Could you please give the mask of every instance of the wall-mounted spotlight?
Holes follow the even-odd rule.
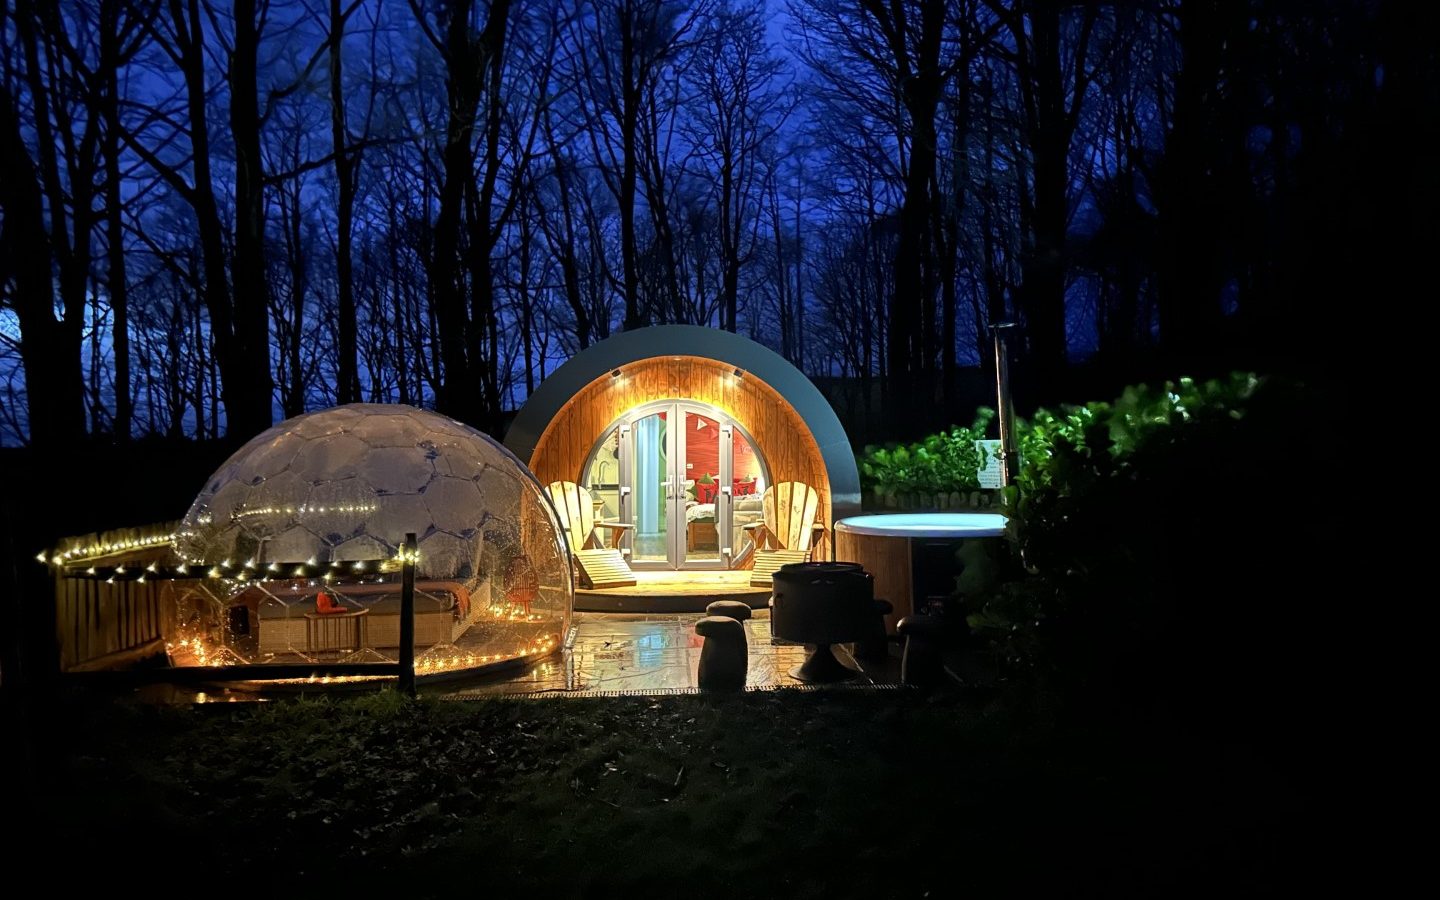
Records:
[[[620,368],[614,368],[610,374],[611,374],[613,378],[619,378],[622,373]]]

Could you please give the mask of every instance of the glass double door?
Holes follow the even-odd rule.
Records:
[[[698,403],[668,401],[637,408],[608,429],[586,466],[585,478],[597,500],[601,519],[614,519],[632,526],[626,538],[632,566],[638,569],[727,569],[749,554],[749,538],[743,526],[759,518],[759,499],[767,482],[763,463],[749,438],[722,412]]]

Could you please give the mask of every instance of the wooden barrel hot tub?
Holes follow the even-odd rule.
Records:
[[[867,515],[845,518],[835,524],[835,560],[860,563],[874,578],[874,596],[890,601],[895,609],[886,619],[887,630],[894,634],[896,622],[913,611],[935,588],[926,582],[933,580],[935,574],[928,562],[942,557],[953,562],[960,543],[969,540],[1002,540],[1007,521],[1004,515],[983,513],[899,513]],[[950,573],[939,573],[942,578],[952,578],[959,568]],[[953,586],[953,579],[944,583]]]

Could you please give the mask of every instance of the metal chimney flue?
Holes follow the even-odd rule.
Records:
[[[998,418],[1000,433],[1003,483],[1007,486],[1013,484],[1019,469],[1018,450],[1015,437],[1013,399],[1011,394],[1009,368],[1009,339],[1015,328],[1015,322],[1002,322],[994,324],[991,329],[994,344]]]

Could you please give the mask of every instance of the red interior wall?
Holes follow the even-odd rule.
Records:
[[[691,464],[687,471],[687,478],[699,480],[704,473],[708,473],[714,479],[718,479],[719,471],[719,430],[716,422],[707,418],[686,415],[688,430],[686,437],[686,462]],[[696,429],[697,421],[705,423],[703,428]]]
[[[719,432],[712,420],[705,419],[706,425],[701,429],[695,429],[695,421],[692,417],[689,421],[691,429],[687,436],[687,461],[693,465],[687,470],[687,477],[698,481],[704,473],[709,473],[712,478],[718,478],[719,468]],[[751,445],[737,433],[734,437],[733,474],[736,481],[744,481],[752,476],[758,478],[763,474]]]

